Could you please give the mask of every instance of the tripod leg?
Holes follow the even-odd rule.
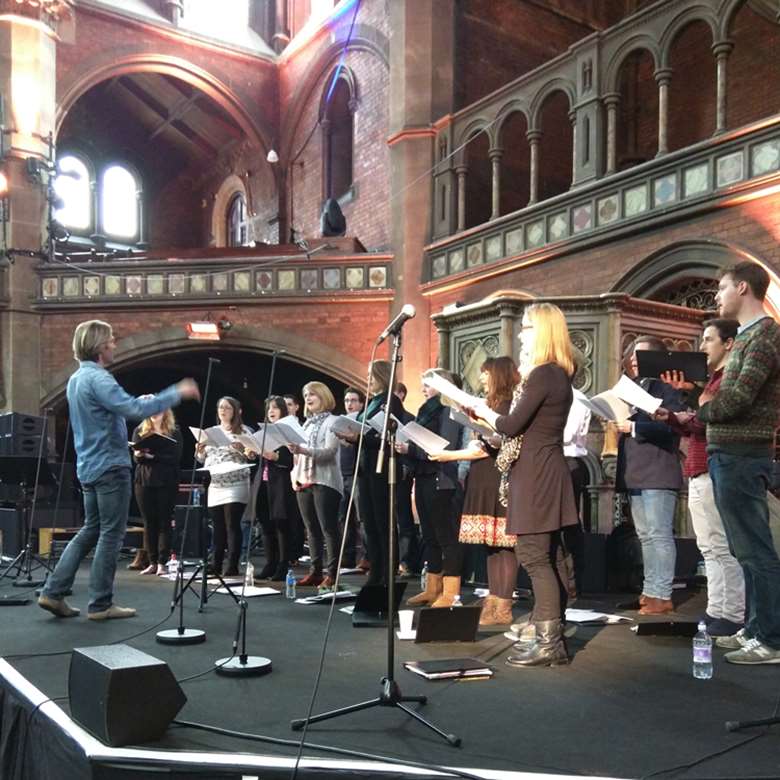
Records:
[[[345,707],[333,710],[308,718],[308,722],[310,724],[347,714],[382,705],[383,703],[381,698],[376,698]],[[291,730],[301,730],[307,721],[307,719],[295,719],[291,721]]]
[[[447,741],[451,745],[455,747],[460,747],[461,743],[461,739],[453,734],[447,734],[422,716],[417,712],[406,706],[400,702],[396,702],[395,705],[404,711],[420,723],[436,733]]]

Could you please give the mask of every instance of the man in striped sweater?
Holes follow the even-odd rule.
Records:
[[[707,451],[716,504],[724,523],[731,550],[744,569],[748,607],[745,628],[731,636],[716,639],[718,646],[732,650],[725,655],[727,661],[740,664],[761,664],[780,663],[780,561],[774,547],[769,525],[767,490],[772,481],[774,440],[780,405],[780,326],[764,310],[763,303],[770,280],[767,271],[756,263],[745,261],[728,268],[722,275],[716,297],[721,317],[737,319],[740,326],[717,393],[700,405],[697,418],[707,425]]]

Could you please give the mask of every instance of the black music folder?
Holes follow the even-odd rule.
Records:
[[[443,659],[423,661],[410,661],[403,664],[405,669],[428,679],[446,679],[476,677],[489,677],[493,675],[493,669],[483,661],[475,658],[460,658],[456,659]]]
[[[129,445],[135,451],[146,450],[154,455],[158,455],[163,451],[168,448],[176,446],[176,438],[156,433],[151,433],[141,437],[137,442],[130,442]]]
[[[458,606],[441,608],[431,607],[421,609],[417,616],[416,643],[440,641],[454,641],[471,642],[476,640],[482,606]]]
[[[659,378],[661,373],[669,371],[678,371],[683,372],[686,380],[694,382],[703,382],[707,380],[707,357],[705,352],[698,352],[662,350],[638,350],[636,353],[639,377]]]

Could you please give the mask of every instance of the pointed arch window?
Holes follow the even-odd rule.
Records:
[[[103,171],[100,184],[101,228],[107,238],[131,241],[140,240],[140,183],[138,177],[126,166],[119,164],[112,164]]]
[[[60,158],[57,165],[58,173],[54,181],[54,191],[62,203],[62,207],[55,210],[54,216],[56,220],[71,231],[88,233],[94,228],[94,215],[92,191],[92,178],[90,168],[86,160],[77,155],[69,154]]]
[[[246,202],[242,193],[236,193],[231,199],[228,205],[226,220],[226,227],[227,245],[231,247],[245,246],[248,242],[248,231]]]
[[[323,195],[325,199],[330,198],[341,199],[351,192],[353,183],[354,114],[357,107],[357,91],[353,74],[346,68],[342,68],[331,90],[333,75],[326,82],[326,90],[323,96],[324,104],[323,113],[323,166],[324,170],[323,185]]]

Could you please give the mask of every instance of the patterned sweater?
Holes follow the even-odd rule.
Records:
[[[707,437],[708,451],[718,450],[739,455],[763,456],[772,453],[775,431],[780,421],[780,326],[770,317],[765,317],[738,335],[725,367],[721,384],[717,394],[711,401],[701,406],[697,414],[699,420],[707,424]]]

